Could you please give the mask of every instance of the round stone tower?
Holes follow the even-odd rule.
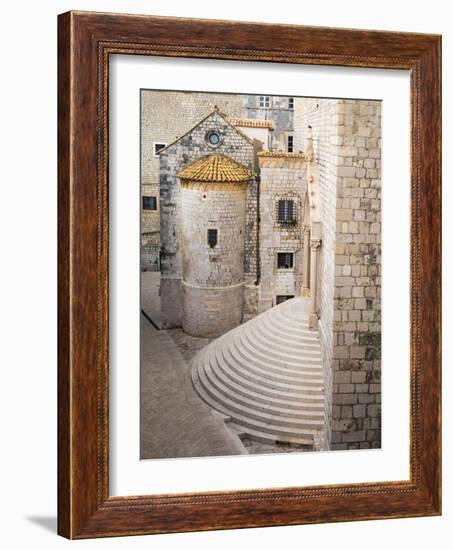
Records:
[[[192,336],[205,337],[216,337],[242,323],[244,284],[245,216],[246,188],[253,174],[248,168],[221,154],[213,154],[201,158],[187,166],[179,174],[182,190],[182,324],[184,332]]]

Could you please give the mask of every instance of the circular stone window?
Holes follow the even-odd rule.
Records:
[[[207,134],[207,138],[208,144],[214,147],[220,145],[220,134],[216,131],[212,131]]]

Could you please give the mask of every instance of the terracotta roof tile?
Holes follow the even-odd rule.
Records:
[[[248,119],[228,118],[228,120],[233,126],[246,127],[262,128],[266,128],[273,129],[273,122],[270,120]]]
[[[201,182],[239,182],[248,180],[254,175],[247,167],[222,154],[213,154],[203,157],[193,162],[184,168],[177,174],[180,179]]]
[[[287,158],[303,159],[307,158],[303,152],[291,152],[293,153],[287,152],[277,152],[269,151],[265,150],[258,153],[259,158],[260,157],[279,158]]]

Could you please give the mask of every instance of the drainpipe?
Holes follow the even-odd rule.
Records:
[[[257,209],[256,230],[256,277],[255,284],[257,287],[260,283],[261,274],[260,255],[260,184],[261,178],[257,175],[255,179],[257,186],[257,194],[256,205]]]

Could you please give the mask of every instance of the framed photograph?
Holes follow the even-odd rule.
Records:
[[[440,37],[433,35],[80,12],[59,15],[58,193],[59,197],[59,497],[58,530],[63,537],[80,538],[436,515],[441,513],[440,241],[441,129]]]

